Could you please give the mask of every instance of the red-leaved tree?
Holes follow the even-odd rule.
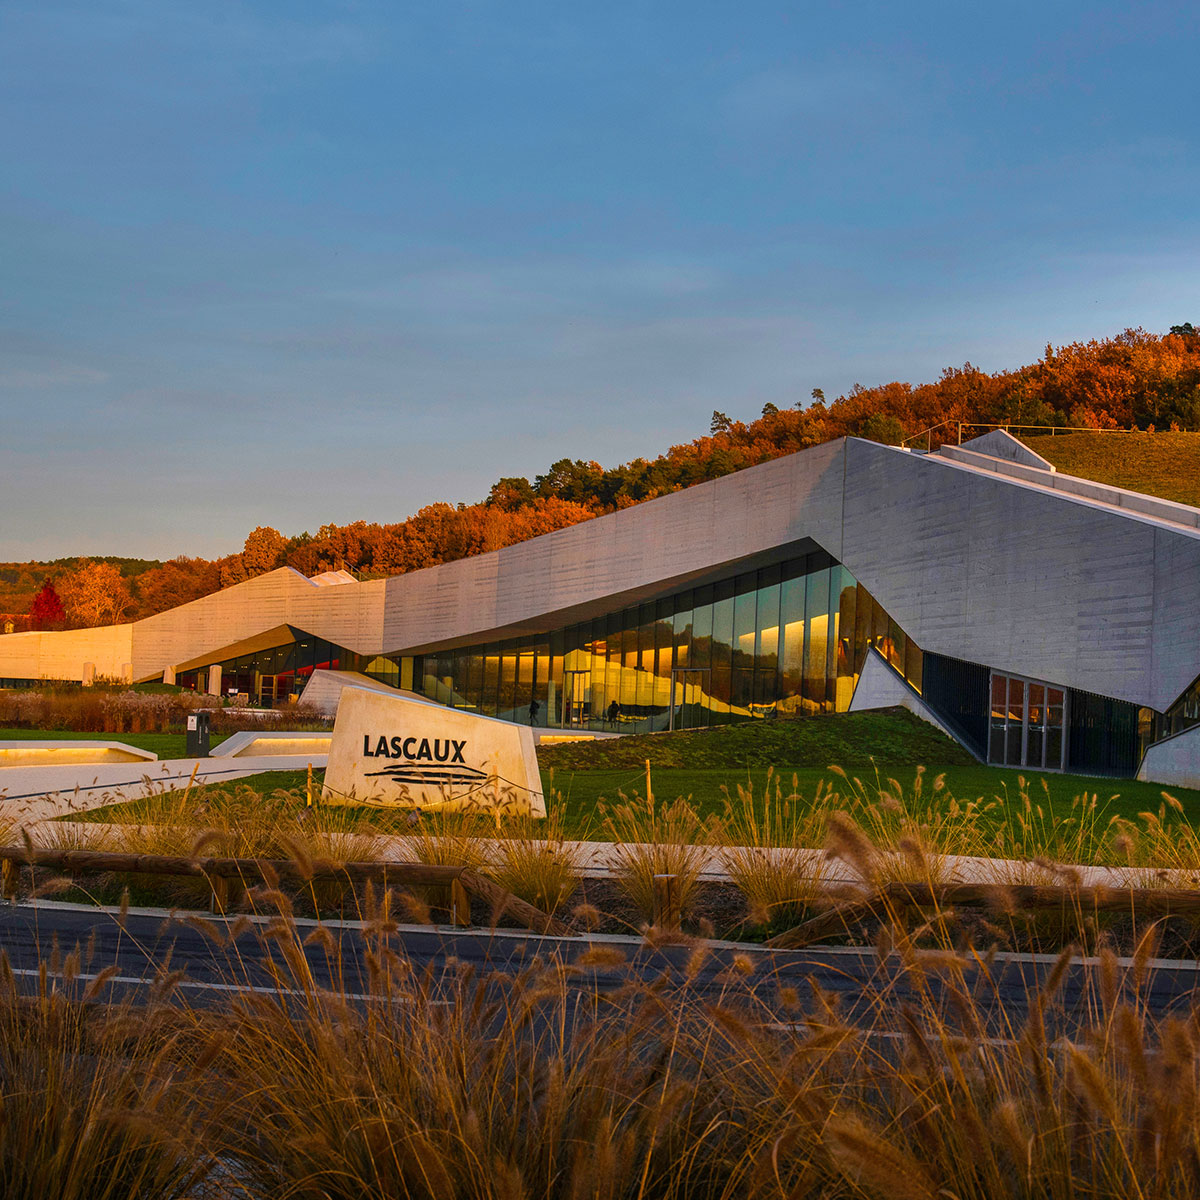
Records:
[[[29,612],[30,625],[31,629],[40,630],[52,629],[61,626],[65,620],[65,610],[51,580],[47,579],[33,599]]]

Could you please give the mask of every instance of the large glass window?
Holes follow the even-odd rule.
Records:
[[[712,664],[713,604],[713,587],[696,588],[693,594],[691,666],[700,669],[710,669]]]
[[[855,668],[855,656],[857,584],[846,568],[838,566],[834,570],[834,587],[838,614],[836,632],[836,661],[835,665],[836,683],[834,702],[836,711],[847,711],[858,677]]]
[[[781,702],[787,711],[797,711],[802,691],[806,583],[803,571],[804,559],[788,566],[793,570],[786,571],[781,587],[781,611],[782,655],[780,689]]]
[[[694,587],[553,632],[406,658],[353,659],[354,666],[391,683],[398,679],[445,703],[514,721],[529,721],[529,704],[538,702],[537,724],[636,732],[768,718],[775,715],[847,709],[869,645],[919,689],[921,653],[845,568],[820,550],[759,570]],[[297,645],[226,669],[249,688],[265,679],[301,678],[317,664],[342,661],[344,651],[304,635]]]
[[[808,573],[806,581],[806,608],[804,670],[802,692],[805,712],[818,712],[826,709],[826,693],[829,626],[829,596],[830,572],[828,566]]]

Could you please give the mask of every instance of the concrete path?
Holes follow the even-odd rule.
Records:
[[[1027,861],[960,856],[943,856],[930,861],[928,881],[935,884],[1064,885],[1127,887],[1200,887],[1200,871],[1164,871],[1141,867],[1077,866],[1050,867]],[[761,856],[793,859],[800,876],[821,887],[867,888],[866,882],[849,863],[828,859],[823,850],[698,846],[688,847],[686,861],[704,882],[733,882],[739,863]],[[555,845],[570,857],[580,875],[586,878],[611,878],[624,861],[651,855],[655,848],[646,844],[617,844],[609,842],[570,841]],[[112,850],[120,846],[123,832],[134,826],[107,823],[67,821],[40,826],[31,822],[26,829],[35,845],[58,846],[66,838],[72,846],[83,848],[92,842]],[[350,853],[369,859],[400,862],[418,860],[418,848],[410,836],[362,832],[359,848]],[[880,872],[883,879],[924,880],[923,876],[910,864],[900,864],[895,854],[880,854]],[[498,862],[505,842],[501,839],[479,839],[477,843],[486,861]],[[662,871],[679,871],[681,862],[679,847],[659,848]]]
[[[222,783],[270,771],[320,769],[325,769],[327,755],[289,756],[219,757],[167,760],[143,763],[79,764],[60,766],[10,768],[0,771],[0,820],[14,821],[20,825],[31,825],[39,821],[98,808],[155,793],[187,787],[195,772],[196,783]]]

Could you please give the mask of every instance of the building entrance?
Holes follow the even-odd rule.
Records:
[[[569,670],[564,672],[563,705],[563,727],[585,727],[590,719],[591,672],[586,670]]]
[[[991,710],[988,761],[997,765],[1024,766],[1050,770],[1063,770],[1067,743],[1064,737],[1066,698],[1064,690],[1042,682],[994,672],[991,676]]]

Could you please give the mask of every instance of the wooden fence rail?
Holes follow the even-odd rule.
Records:
[[[440,886],[449,888],[457,924],[470,924],[468,896],[477,896],[491,907],[495,921],[505,914],[537,933],[560,936],[570,932],[562,922],[507,891],[491,880],[465,867],[403,862],[333,862],[317,859],[306,865],[291,859],[189,857],[85,850],[43,849],[24,846],[0,846],[5,895],[15,889],[15,871],[21,866],[38,867],[70,874],[98,873],[149,874],[208,879],[220,908],[227,903],[229,883],[237,880],[243,884],[271,878],[293,882],[337,880],[353,884],[368,882],[401,887]]]

